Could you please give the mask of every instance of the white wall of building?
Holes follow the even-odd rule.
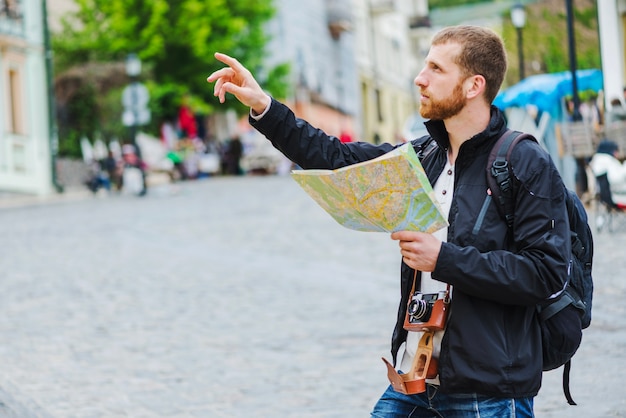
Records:
[[[426,33],[426,38],[430,40],[430,30],[426,28],[410,29],[410,20],[416,16],[428,16],[427,0],[371,0],[367,1],[353,0],[352,4],[355,17],[356,57],[361,85],[361,93],[363,109],[363,130],[368,141],[375,135],[379,135],[381,141],[396,142],[403,139],[402,134],[405,122],[417,109],[417,91],[413,80],[421,69],[426,51],[422,46],[421,37]]]
[[[623,17],[626,13],[626,0],[607,0],[598,2],[598,20],[600,39],[600,44],[603,72],[605,97],[607,108],[609,103],[612,98],[623,98],[622,89],[626,86],[624,62],[625,62],[625,47],[624,42],[625,36],[623,22]]]
[[[266,63],[270,66],[285,62],[291,62],[293,86],[301,85],[311,92],[318,94],[322,101],[333,107],[339,108],[350,114],[358,113],[357,86],[353,76],[355,72],[354,45],[354,35],[349,31],[343,32],[337,40],[332,38],[328,28],[327,0],[276,0],[277,16],[267,25],[272,38],[267,47],[268,55]]]
[[[45,57],[43,43],[43,13],[40,0],[22,0],[20,30],[7,33],[6,16],[0,18],[0,44],[0,134],[0,190],[30,193],[43,195],[53,192],[51,162]]]

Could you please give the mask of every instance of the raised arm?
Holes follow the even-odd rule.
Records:
[[[214,91],[214,96],[219,97],[220,102],[224,103],[226,93],[231,93],[243,104],[250,107],[254,114],[260,114],[271,104],[271,97],[266,93],[262,89],[249,70],[242,65],[238,60],[222,53],[215,53],[215,58],[228,66],[214,72],[207,79],[207,83],[215,82]]]

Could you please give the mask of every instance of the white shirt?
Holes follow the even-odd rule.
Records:
[[[437,199],[442,208],[444,216],[447,218],[450,210],[454,189],[454,166],[448,161],[443,171],[434,185],[434,191]],[[418,345],[423,333],[421,332],[409,332],[406,341],[401,347],[399,351],[402,355],[399,369],[406,373],[410,370]],[[420,291],[423,293],[435,293],[446,290],[447,284],[432,279],[430,272],[422,272],[421,277],[421,287]],[[439,331],[435,333],[433,341],[433,357],[438,359],[439,355],[444,331]],[[444,242],[447,240],[448,227],[433,232],[434,236]],[[438,384],[438,378],[436,379],[428,379],[427,382]]]

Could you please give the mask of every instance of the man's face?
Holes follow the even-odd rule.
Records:
[[[426,59],[426,64],[424,68],[416,78],[415,83],[420,89],[420,113],[424,118],[436,120],[445,120],[457,115],[465,106],[467,102],[463,84],[465,80],[459,66],[452,60],[460,51],[460,46],[455,43],[440,44],[432,47]]]

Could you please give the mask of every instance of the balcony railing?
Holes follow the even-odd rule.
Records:
[[[563,135],[565,150],[565,154],[570,155],[576,158],[592,157],[595,147],[598,141],[597,135],[594,132],[593,126],[586,122],[581,121],[579,122],[568,122],[563,125]]]
[[[430,16],[426,15],[424,16],[418,15],[414,15],[416,16],[411,16],[409,19],[409,29],[429,28],[431,27],[431,23]]]
[[[370,0],[370,10],[373,15],[379,14],[388,13],[395,10],[395,0]]]
[[[332,36],[334,39],[338,39],[343,32],[349,31],[352,29],[353,17],[350,2],[346,0],[336,1],[338,0],[327,0],[327,16],[328,26]]]
[[[0,35],[24,36],[24,31],[22,5],[22,0],[0,0]]]

